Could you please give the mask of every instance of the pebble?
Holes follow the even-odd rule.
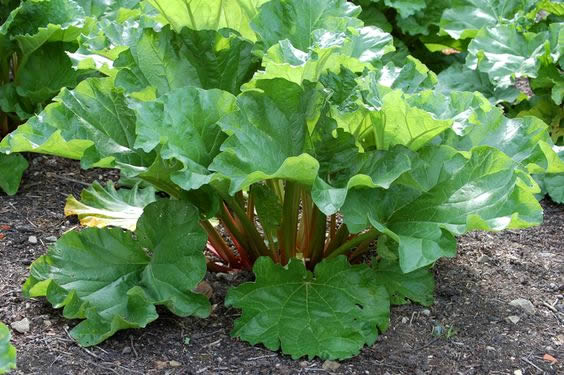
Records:
[[[48,236],[50,237],[46,237],[45,240],[49,242],[55,242],[57,241],[57,237],[55,236]]]
[[[132,350],[130,346],[125,346],[122,351],[121,353],[124,354],[129,354],[133,351]]]
[[[487,255],[483,255],[479,257],[478,260],[479,263],[486,263],[490,261],[490,257],[487,256]]]
[[[508,316],[506,319],[506,321],[511,323],[516,324],[520,321],[520,318],[517,316],[511,315],[513,316]]]
[[[403,317],[401,321],[404,325],[405,324],[409,322],[409,318],[405,317]]]
[[[302,361],[300,362],[299,363],[300,367],[304,368],[308,367],[309,363],[306,361]]]
[[[421,311],[421,315],[422,314],[426,316],[430,316],[431,314],[430,310],[428,309],[424,309]]]
[[[523,375],[522,371],[519,369],[516,370],[512,373],[515,375]]]
[[[495,351],[495,348],[491,346],[486,346],[486,350],[489,351]]]
[[[521,298],[517,298],[519,299],[512,300],[509,304],[512,306],[518,307],[525,311],[528,314],[534,314],[535,312],[535,308],[531,301]]]
[[[22,320],[16,321],[11,323],[11,327],[16,331],[20,333],[25,333],[29,331],[30,329],[30,322],[28,318],[23,318]]]
[[[28,238],[28,242],[33,244],[37,244],[38,242],[38,240],[36,236],[29,236]]]
[[[327,360],[323,363],[322,367],[324,370],[329,371],[334,371],[338,369],[341,366],[340,363],[339,363],[335,361]]]
[[[180,367],[182,364],[179,362],[174,360],[170,360],[172,361],[169,361],[169,365],[172,367]]]

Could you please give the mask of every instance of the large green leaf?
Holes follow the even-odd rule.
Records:
[[[345,32],[349,26],[354,27],[361,27],[363,22],[356,18],[360,13],[360,8],[345,0],[271,0],[262,6],[257,15],[252,21],[252,26],[267,49],[282,40],[288,39],[293,46],[303,51],[307,51],[314,44],[314,37],[312,33],[316,30],[324,29],[333,32]]]
[[[185,190],[196,189],[210,181],[211,175],[207,168],[218,153],[221,145],[227,137],[218,124],[223,117],[237,110],[236,98],[227,92],[215,89],[209,90],[204,90],[194,87],[184,87],[172,91],[151,102],[141,102],[134,107],[137,114],[137,138],[134,146],[149,152],[153,150],[160,144],[159,152],[164,160],[177,159],[183,163],[184,168],[172,174],[171,180]]]
[[[54,41],[63,42],[75,41],[80,34],[88,31],[95,21],[78,2],[71,0],[51,0],[49,1],[26,1],[22,2],[21,6],[14,10],[6,22],[0,28],[0,35],[8,35],[13,39],[17,41],[19,48],[25,57],[40,47],[45,43]]]
[[[227,31],[218,32],[209,30],[195,31],[184,28],[177,33],[173,31],[167,26],[158,32],[151,29],[144,29],[137,43],[121,54],[115,62],[115,67],[121,69],[116,78],[116,85],[125,88],[127,92],[135,92],[154,88],[159,96],[177,88],[188,86],[194,86],[207,89],[218,88],[237,94],[242,84],[251,76],[258,64],[258,59],[251,54],[252,44]]]
[[[307,53],[294,47],[289,40],[282,40],[272,46],[263,58],[262,63],[264,70],[256,73],[253,80],[281,78],[300,84],[305,80],[313,82],[318,81],[322,75],[328,72],[338,73],[344,69],[354,72],[361,72],[365,69],[371,67],[370,63],[378,61],[383,55],[394,50],[391,35],[373,27],[366,27],[357,29],[349,29],[344,33],[334,33],[324,30],[314,33],[313,47]],[[250,88],[255,83],[251,81],[246,87]]]
[[[526,94],[522,92],[515,86],[511,86],[504,88],[497,87],[491,83],[487,74],[477,70],[468,69],[464,64],[457,63],[452,65],[438,74],[438,82],[436,90],[446,95],[453,91],[468,91],[473,92],[478,91],[486,97],[493,103],[506,102],[511,103],[518,102],[526,98]]]
[[[155,189],[151,187],[141,188],[138,183],[131,189],[122,189],[116,190],[113,183],[110,182],[104,187],[95,181],[91,186],[81,192],[80,200],[75,199],[71,194],[67,199],[64,210],[65,216],[77,215],[81,224],[85,226],[102,228],[108,226],[115,226],[134,231],[138,220],[143,212],[143,208],[156,200]]]
[[[235,323],[232,334],[252,344],[262,343],[271,350],[279,349],[296,359],[306,355],[310,357],[318,356],[323,359],[345,359],[357,354],[365,344],[371,345],[378,336],[378,330],[383,331],[388,327],[389,311],[389,298],[385,289],[377,283],[372,270],[366,265],[351,266],[344,257],[324,261],[318,264],[313,273],[307,271],[302,261],[293,258],[285,268],[272,262],[269,258],[263,257],[256,260],[253,270],[256,276],[256,281],[230,289],[225,302],[227,306],[232,306],[243,310],[242,316]]]
[[[134,149],[135,135],[135,113],[128,107],[124,94],[113,86],[113,80],[109,78],[91,78],[82,82],[73,90],[63,89],[55,99],[55,103],[50,105],[40,114],[34,117],[9,135],[0,144],[0,151],[6,150],[14,152],[28,151],[55,155],[69,158],[80,159],[83,167],[118,167],[128,174],[137,174],[144,170],[153,160],[155,156]]]
[[[534,33],[519,33],[515,25],[500,25],[481,29],[470,43],[468,47],[468,55],[465,63],[469,68],[487,73],[491,81],[496,87],[505,88],[512,86],[516,77],[536,77],[541,63],[541,59],[550,57],[550,44],[548,32]]]
[[[526,13],[536,1],[524,0],[455,0],[450,2],[450,7],[443,12],[440,23],[441,30],[447,33],[452,37],[456,39],[474,38],[482,27],[488,27],[495,26],[501,22],[511,22],[517,13]]]
[[[270,0],[232,0],[228,1],[220,0],[149,0],[149,3],[159,10],[165,20],[178,32],[184,27],[194,30],[219,30],[225,28],[229,28],[235,30],[245,38],[254,42],[257,38],[255,33],[251,27],[250,22],[256,15],[260,6]]]
[[[350,192],[343,208],[345,222],[351,232],[357,232],[371,226],[383,233],[379,240],[378,247],[397,251],[402,272],[410,272],[432,263],[442,256],[454,256],[456,249],[455,235],[460,235],[472,230],[500,230],[508,228],[522,228],[540,224],[542,220],[542,210],[533,194],[537,192],[523,181],[530,183],[530,177],[518,169],[520,165],[500,151],[486,146],[473,148],[471,153],[461,153],[448,146],[431,146],[419,151],[420,162],[415,162],[413,168],[388,189],[355,190]]]
[[[12,154],[6,155],[0,153],[0,189],[7,193],[9,195],[14,195],[18,189],[24,172],[28,166],[27,160],[21,154]]]
[[[318,173],[319,163],[311,156],[305,153],[305,149],[309,122],[315,120],[318,115],[319,92],[314,89],[305,88],[283,79],[259,81],[256,86],[262,90],[248,90],[239,95],[237,102],[240,110],[224,117],[219,123],[223,130],[232,134],[221,146],[221,152],[214,160],[209,168],[231,179],[230,193],[232,194],[258,181],[276,178],[287,179],[310,186]]]
[[[56,309],[64,306],[63,315],[67,318],[84,320],[71,330],[71,336],[84,346],[95,345],[122,329],[143,327],[158,317],[155,306],[160,303],[179,316],[193,315],[203,317],[209,314],[210,306],[205,296],[191,292],[202,279],[206,271],[205,258],[202,251],[208,238],[199,223],[199,215],[196,208],[184,201],[161,200],[146,207],[138,222],[136,234],[117,228],[88,228],[80,232],[70,232],[61,237],[49,251],[32,264],[31,274],[24,286],[24,294],[31,297],[46,296]]]
[[[12,369],[16,369],[16,350],[14,346],[10,343],[11,334],[7,326],[0,322],[0,375],[8,372]]]

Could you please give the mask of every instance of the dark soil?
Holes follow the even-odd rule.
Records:
[[[18,374],[298,374],[331,372],[349,374],[564,374],[564,245],[564,207],[544,200],[545,222],[540,228],[499,233],[472,233],[460,239],[459,254],[456,258],[441,260],[436,267],[437,286],[435,304],[429,309],[416,305],[397,306],[392,309],[391,328],[371,347],[364,348],[358,357],[342,362],[336,370],[324,371],[322,361],[304,359],[297,361],[259,346],[253,347],[228,335],[239,312],[224,307],[222,303],[227,287],[249,279],[249,274],[230,277],[207,276],[214,291],[215,310],[209,319],[179,318],[163,310],[159,311],[161,317],[145,329],[122,331],[97,347],[81,348],[66,333],[78,322],[66,320],[43,299],[25,300],[20,291],[31,262],[46,251],[49,236],[57,236],[77,226],[76,219],[63,217],[64,198],[70,194],[78,195],[85,184],[97,179],[104,180],[118,177],[113,171],[81,171],[78,163],[50,157],[34,156],[24,177],[21,191],[14,197],[0,196],[0,260],[0,320],[8,324],[23,318],[31,320],[31,330],[25,334],[14,333],[14,343],[18,351]],[[530,315],[508,303],[517,298],[526,298],[535,305],[535,313]],[[517,324],[507,321],[508,316],[519,317]],[[542,358],[547,354],[556,359],[556,364]],[[29,236],[37,236],[38,244],[29,243]],[[433,336],[433,331],[442,332],[440,336]]]

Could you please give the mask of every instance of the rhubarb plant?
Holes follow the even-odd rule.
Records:
[[[508,118],[480,92],[440,91],[438,76],[417,59],[396,50],[392,36],[378,27],[364,25],[359,7],[343,0],[240,0],[235,2],[187,0],[167,3],[151,0],[134,9],[117,9],[119,16],[81,37],[79,52],[73,55],[76,70],[93,69],[100,75],[83,80],[73,89],[63,88],[51,103],[0,142],[0,151],[45,153],[79,160],[83,168],[119,168],[123,187],[94,185],[67,202],[67,214],[77,214],[87,229],[66,233],[33,264],[23,292],[29,297],[45,297],[68,318],[83,320],[70,333],[82,345],[95,345],[121,329],[142,327],[157,318],[155,305],[163,305],[176,315],[206,317],[211,309],[206,297],[196,291],[206,272],[252,270],[257,278],[229,290],[225,303],[243,311],[231,332],[243,340],[291,355],[337,359],[351,358],[389,327],[390,305],[414,302],[429,305],[433,300],[433,263],[456,254],[456,237],[470,231],[516,229],[541,224],[542,210],[534,195],[541,191],[531,174],[564,173],[564,163],[558,158],[547,126],[538,117]]]

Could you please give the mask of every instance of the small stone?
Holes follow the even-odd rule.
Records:
[[[46,237],[45,240],[49,242],[55,242],[57,241],[57,237],[55,236],[48,236],[50,237]]]
[[[53,323],[49,320],[44,320],[43,323],[46,327],[50,327],[52,324]]]
[[[30,329],[30,322],[28,318],[23,318],[22,320],[16,321],[11,323],[11,327],[16,331],[20,333],[25,333],[29,331]]]
[[[495,351],[495,348],[491,346],[486,346],[486,350],[489,351]]]
[[[558,287],[555,283],[550,283],[549,286],[551,290],[555,290],[559,288]]]
[[[38,242],[38,240],[36,236],[29,236],[28,238],[28,242],[32,244],[37,244]]]
[[[478,262],[481,263],[486,263],[490,261],[490,257],[489,257],[486,255],[482,255],[478,258]]]
[[[405,324],[409,322],[409,318],[405,317],[403,317],[401,321],[404,325]]]
[[[132,350],[130,346],[125,346],[127,347],[124,347],[121,353],[124,354],[129,354],[133,351]]]
[[[522,371],[519,369],[516,370],[512,373],[515,375],[523,375]]]
[[[323,363],[322,367],[324,370],[329,371],[334,371],[338,369],[341,366],[340,363],[339,363],[335,361],[327,360]]]
[[[523,310],[528,314],[534,314],[535,312],[535,308],[531,301],[521,298],[517,298],[519,299],[512,300],[510,303],[511,306],[519,307]]]
[[[424,309],[421,311],[421,315],[422,314],[426,316],[430,316],[431,314],[430,310],[428,309]]]
[[[304,368],[308,367],[309,363],[306,361],[302,361],[299,363],[300,367]]]
[[[510,323],[517,324],[520,320],[521,319],[517,316],[513,316],[515,315],[512,316],[508,316],[506,319],[506,321]]]
[[[179,362],[174,360],[170,360],[172,361],[169,361],[169,365],[172,367],[179,367],[183,365]]]

